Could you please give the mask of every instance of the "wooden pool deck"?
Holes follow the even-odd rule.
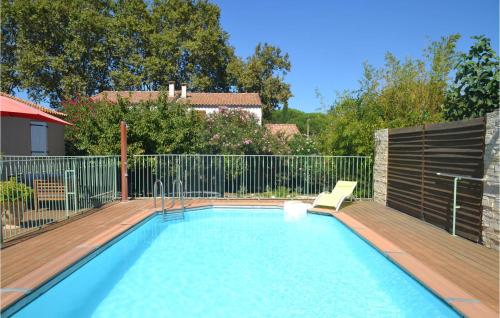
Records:
[[[471,317],[498,317],[499,307],[499,256],[498,252],[458,237],[453,237],[444,231],[404,214],[369,201],[348,204],[339,214],[326,209],[315,209],[314,213],[325,213],[337,218],[384,253],[388,257],[444,298],[456,308]],[[76,219],[47,227],[43,232],[33,234],[27,239],[14,241],[0,251],[1,263],[1,308],[3,309],[46,282],[55,275],[152,214],[155,210],[151,200],[134,200],[124,203],[114,203],[98,211],[81,216]],[[211,205],[280,205],[284,202],[280,200],[188,200],[185,206],[192,207]]]

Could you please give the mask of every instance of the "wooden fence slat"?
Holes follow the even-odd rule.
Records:
[[[453,178],[435,175],[439,172],[463,175],[479,178],[483,178],[483,168],[485,121],[484,117],[476,119],[406,128],[390,129],[389,134],[388,184],[387,205],[437,226],[450,231],[452,219],[451,215],[453,192]],[[457,234],[479,243],[481,239],[481,227],[483,183],[478,181],[460,180],[458,190],[458,203],[461,207],[457,212],[457,219],[456,230]]]

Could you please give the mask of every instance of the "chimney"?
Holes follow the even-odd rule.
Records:
[[[181,86],[181,98],[187,98],[187,85],[186,83],[182,83]]]
[[[175,82],[173,81],[169,81],[168,90],[168,96],[169,98],[173,98],[175,94]]]

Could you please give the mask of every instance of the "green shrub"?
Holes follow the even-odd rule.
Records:
[[[295,109],[289,108],[287,109],[275,110],[271,113],[271,117],[264,123],[273,123],[292,124],[296,124],[299,130],[303,134],[307,134],[309,129],[310,136],[315,136],[320,134],[328,125],[328,117],[326,113],[317,112],[309,113]]]
[[[292,189],[284,186],[280,186],[274,189],[274,190],[269,187],[268,186],[265,192],[261,193],[261,196],[265,198],[293,198],[298,196],[298,193],[292,191]]]
[[[207,117],[207,128],[210,138],[208,142],[208,148],[211,153],[218,154],[255,155],[266,154],[281,154],[285,147],[276,136],[269,133],[264,127],[260,125],[255,117],[248,112],[239,110],[230,109],[222,107],[219,112],[213,113]]]
[[[490,39],[483,36],[471,37],[476,40],[467,54],[461,54],[458,60],[454,82],[448,88],[445,101],[443,108],[444,115],[447,120],[459,120],[480,117],[499,108],[499,96],[500,74],[499,59],[497,54],[491,45]]]
[[[320,154],[317,143],[314,139],[301,134],[297,134],[291,138],[288,144],[290,150],[290,154],[295,155],[315,155]]]
[[[18,183],[15,178],[12,178],[8,181],[0,182],[0,202],[4,203],[5,202],[15,202],[19,200],[25,200],[29,198],[33,191],[30,187],[22,183]]]
[[[219,112],[208,115],[199,111],[191,111],[183,104],[170,101],[162,96],[156,101],[151,101],[134,104],[124,98],[115,103],[104,101],[94,101],[84,98],[66,102],[63,107],[68,115],[67,120],[75,125],[66,128],[65,132],[66,148],[70,155],[108,155],[120,153],[120,133],[119,124],[122,119],[128,123],[127,140],[129,154],[158,154],[165,153],[188,154],[201,153],[250,155],[257,154],[282,154],[288,151],[285,143],[267,132],[250,113],[222,107]]]

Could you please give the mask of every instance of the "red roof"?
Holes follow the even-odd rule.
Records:
[[[208,106],[262,106],[259,94],[257,93],[188,93],[187,98],[191,105]]]
[[[0,93],[0,116],[5,117],[18,117],[32,119],[40,121],[56,123],[66,125],[71,125],[71,124],[40,109],[42,106],[32,107],[33,103],[26,103],[17,98],[12,98],[10,94]]]
[[[54,115],[60,117],[64,117],[68,116],[65,113],[59,112],[55,110],[44,107],[18,97],[2,92],[0,92],[0,96],[3,96],[20,102],[29,106],[37,109],[48,114]]]
[[[300,133],[299,129],[298,128],[295,124],[265,124],[265,127],[271,134],[276,135],[280,133],[281,133],[286,137],[291,137],[295,135]]]
[[[188,92],[186,100],[190,105],[199,106],[207,106],[211,107],[222,106],[237,106],[241,107],[250,106],[261,107],[262,105],[259,94],[257,93],[202,93]],[[117,102],[119,98],[127,99],[133,103],[137,103],[145,101],[152,101],[157,100],[162,92],[158,91],[104,91],[92,97],[92,99],[98,101],[103,100],[107,100],[111,102]],[[176,90],[175,97],[171,100],[184,101],[184,99],[180,98],[180,92]]]

